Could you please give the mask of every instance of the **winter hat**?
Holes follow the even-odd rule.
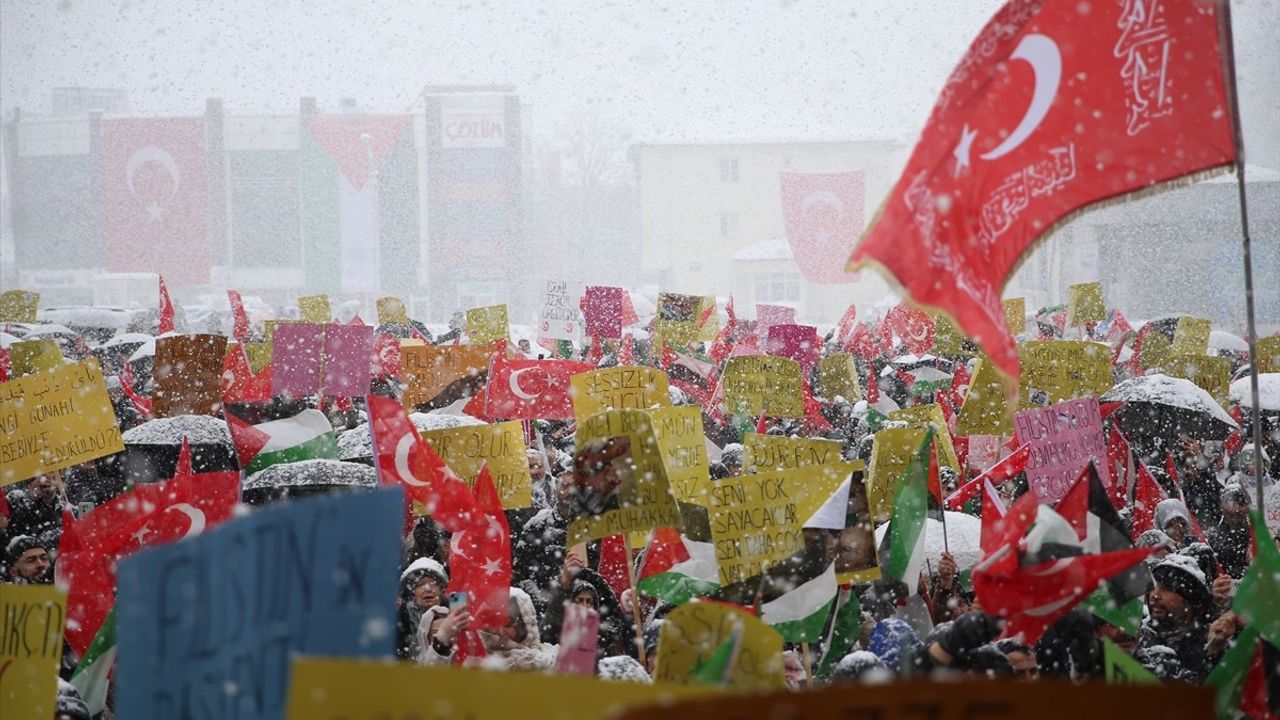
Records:
[[[651,684],[652,680],[644,668],[636,659],[629,656],[622,655],[603,658],[598,663],[598,675],[601,679],[607,680],[633,682],[647,684]]]
[[[1222,489],[1220,497],[1220,503],[1224,505],[1231,503],[1247,506],[1251,505],[1251,500],[1247,490],[1239,484],[1233,482],[1228,484]]]
[[[55,717],[68,716],[74,720],[93,720],[87,706],[79,697],[68,694],[59,694],[56,698],[56,704]]]
[[[416,560],[406,567],[400,577],[401,588],[412,588],[420,580],[423,575],[431,575],[439,584],[442,589],[448,585],[449,578],[445,569],[436,559],[425,557]]]
[[[1194,559],[1206,579],[1216,578],[1218,565],[1215,553],[1210,546],[1202,542],[1193,542],[1176,553],[1188,556]]]
[[[1157,504],[1155,514],[1156,525],[1160,530],[1165,530],[1173,519],[1181,517],[1188,526],[1191,526],[1189,514],[1185,506],[1181,500],[1175,498],[1171,498],[1162,501]]]
[[[829,675],[829,680],[833,682],[864,680],[874,682],[886,682],[892,679],[893,674],[886,666],[877,655],[870,651],[858,650],[844,656],[832,669]]]
[[[744,446],[739,443],[729,443],[724,446],[721,453],[721,464],[727,466],[732,463],[740,466],[743,462]]]
[[[1171,552],[1177,549],[1172,540],[1166,533],[1161,530],[1152,529],[1141,533],[1135,542],[1135,547],[1142,548],[1154,547],[1164,549]]]
[[[873,653],[890,669],[897,670],[900,666],[903,644],[908,646],[913,657],[922,652],[925,647],[909,624],[899,618],[886,618],[877,622],[872,632],[869,642],[869,650]]]
[[[1171,554],[1155,566],[1152,570],[1155,581],[1164,588],[1180,595],[1189,603],[1197,608],[1203,608],[1212,601],[1205,575],[1194,558],[1180,554]]]
[[[593,584],[582,578],[576,578],[573,583],[569,596],[569,600],[576,598],[578,594],[585,591],[590,593],[597,606],[601,605],[600,604],[599,592]]]
[[[11,566],[26,552],[34,548],[43,548],[48,549],[46,543],[35,537],[30,535],[18,535],[9,542],[7,549],[7,565]]]

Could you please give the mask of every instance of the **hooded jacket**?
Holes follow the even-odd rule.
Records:
[[[420,627],[427,611],[418,608],[413,593],[414,586],[426,575],[434,577],[443,592],[448,583],[448,576],[443,566],[436,560],[424,557],[413,561],[401,574],[399,584],[399,604],[397,614],[397,636],[396,657],[402,659],[412,659],[420,656],[423,648],[420,644]]]
[[[553,643],[559,644],[564,614],[564,605],[569,602],[582,590],[588,590],[594,593],[601,620],[597,650],[597,660],[613,655],[634,653],[634,644],[626,641],[634,635],[634,626],[629,616],[623,613],[620,602],[606,580],[598,572],[584,567],[577,574],[569,591],[564,591],[557,578],[552,586],[547,606],[542,617],[541,633],[543,638]]]

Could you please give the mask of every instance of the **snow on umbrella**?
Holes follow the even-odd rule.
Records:
[[[1190,381],[1157,373],[1152,375],[1136,377],[1118,384],[1101,397],[1101,402],[1125,402],[1115,413],[1115,418],[1130,432],[1148,436],[1172,438],[1185,434],[1202,439],[1222,440],[1233,430],[1238,429],[1238,425],[1214,399],[1210,394]]]
[[[223,420],[211,416],[195,415],[181,415],[173,417],[154,419],[136,426],[122,434],[125,450],[122,468],[124,478],[128,483],[152,482],[173,476],[183,437],[190,443],[193,469],[196,473],[235,470],[239,468],[229,432]]]
[[[79,334],[64,325],[53,323],[45,323],[33,326],[28,335],[29,338],[45,337],[62,335],[75,337]]]
[[[337,439],[340,457],[343,461],[370,459],[373,454],[371,437],[368,422],[363,422],[340,434]],[[410,413],[410,419],[419,432],[487,424],[479,419],[466,415],[458,415],[431,413],[416,413]]]
[[[152,354],[154,354],[154,336],[144,333],[125,332],[116,335],[99,345],[100,348],[113,348],[126,345],[141,345],[150,342],[152,345]]]
[[[1209,335],[1208,347],[1212,350],[1223,350],[1237,352],[1248,352],[1249,348],[1247,341],[1236,335],[1224,331],[1216,330],[1212,330]]]
[[[982,554],[980,545],[981,523],[979,518],[964,513],[946,511],[946,540],[959,571],[969,570],[981,560]],[[926,521],[924,548],[924,557],[936,568],[944,550],[943,523],[929,517]],[[875,535],[877,547],[882,545],[890,523],[884,523],[875,529]]]
[[[1280,412],[1280,373],[1264,373],[1259,375],[1259,409],[1263,412]],[[1252,408],[1251,377],[1247,375],[1231,383],[1229,390],[1229,398],[1231,402],[1246,408]]]
[[[242,485],[242,496],[245,503],[251,505],[266,505],[276,502],[310,496],[375,488],[377,484],[376,470],[368,465],[329,459],[313,459],[291,463],[283,463],[272,465],[246,478]]]

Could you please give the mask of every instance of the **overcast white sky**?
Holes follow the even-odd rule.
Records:
[[[716,1],[508,0],[445,2],[434,0],[321,1],[279,0],[162,0],[0,0],[0,107],[46,111],[51,87],[69,85],[126,87],[136,114],[197,114],[206,97],[223,97],[229,112],[295,112],[299,96],[314,95],[329,109],[343,96],[354,96],[363,108],[403,110],[426,83],[513,83],[534,110],[536,130],[544,132],[568,115],[591,107],[624,120],[641,140],[655,142],[913,136],[921,126],[945,76],[1002,0],[785,0],[781,2]],[[1273,122],[1280,113],[1280,11],[1277,0],[1235,0],[1247,120],[1251,105]],[[1253,160],[1280,165],[1280,131],[1254,144]]]

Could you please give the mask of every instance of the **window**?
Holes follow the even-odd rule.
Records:
[[[775,272],[773,273],[760,273],[755,276],[755,302],[798,302],[800,298],[800,278],[799,273]]]
[[[720,174],[722,182],[728,182],[737,183],[739,180],[738,158],[725,158],[720,160]]]
[[[740,214],[736,212],[721,212],[719,217],[720,221],[720,230],[722,238],[733,238],[738,236],[740,229]]]

